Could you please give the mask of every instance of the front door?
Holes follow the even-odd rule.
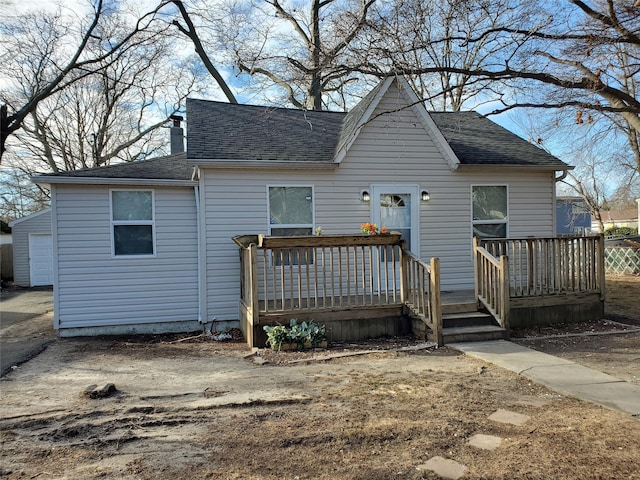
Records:
[[[372,223],[376,223],[379,228],[387,227],[388,231],[396,231],[402,234],[402,239],[407,241],[408,248],[414,255],[419,256],[419,187],[403,185],[373,185],[371,189],[372,213]]]

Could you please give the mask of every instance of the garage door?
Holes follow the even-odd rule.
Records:
[[[30,267],[30,279],[31,286],[53,285],[53,258],[52,235],[29,234],[29,241]]]

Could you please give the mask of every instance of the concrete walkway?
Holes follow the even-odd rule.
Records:
[[[466,354],[496,365],[524,376],[557,392],[626,412],[636,416],[640,416],[640,386],[626,382],[617,378],[557,357],[533,350],[514,343],[502,340],[492,341],[448,344],[447,346],[461,351]]]

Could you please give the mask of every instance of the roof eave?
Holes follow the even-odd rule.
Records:
[[[66,184],[89,185],[125,185],[158,186],[189,187],[197,185],[198,181],[173,179],[162,179],[130,178],[90,177],[56,176],[38,175],[31,177],[31,181],[38,184]]]
[[[198,167],[213,168],[255,169],[265,169],[282,168],[294,170],[332,170],[337,168],[340,164],[333,161],[329,162],[309,161],[274,161],[223,159],[188,159],[188,162]]]
[[[470,168],[484,168],[489,167],[502,168],[506,168],[525,169],[529,170],[552,171],[565,171],[572,170],[576,167],[569,165],[530,165],[510,164],[498,163],[466,164],[462,163],[458,166],[465,169]]]

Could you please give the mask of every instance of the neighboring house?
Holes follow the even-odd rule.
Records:
[[[583,198],[578,197],[557,197],[556,202],[556,235],[585,235],[591,232],[592,219],[590,211]]]
[[[605,231],[610,228],[617,227],[621,227],[638,228],[638,209],[634,206],[624,208],[616,208],[609,210],[601,210],[601,216]],[[594,219],[594,230],[599,232],[599,227],[596,221]]]
[[[34,177],[35,182],[51,185],[55,274],[55,325],[62,335],[156,331],[184,331],[201,328],[202,323],[219,322],[214,328],[239,325],[240,268],[238,248],[230,238],[242,234],[311,234],[320,226],[325,234],[356,233],[363,222],[371,221],[402,233],[411,251],[423,258],[440,257],[443,290],[473,289],[472,236],[497,237],[554,236],[556,172],[570,169],[566,164],[475,112],[428,113],[404,78],[387,77],[348,114],[241,105],[199,100],[187,100],[187,153],[116,166]]]
[[[10,222],[13,232],[13,257],[14,283],[20,286],[29,287],[54,285],[54,258],[52,228],[52,214],[51,207],[40,211]]]

